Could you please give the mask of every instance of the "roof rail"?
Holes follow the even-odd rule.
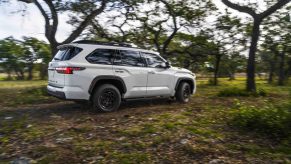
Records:
[[[88,44],[104,45],[113,46],[129,47],[133,47],[130,43],[116,42],[102,42],[98,41],[86,40],[78,40],[80,41],[76,41],[72,43]]]

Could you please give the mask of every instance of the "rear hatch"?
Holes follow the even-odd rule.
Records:
[[[61,69],[66,67],[68,66],[67,61],[71,59],[75,56],[80,52],[82,51],[82,49],[77,47],[69,46],[61,46],[61,47],[57,53],[49,64],[48,71],[48,84],[55,87],[63,87],[65,84],[65,73],[62,72]]]

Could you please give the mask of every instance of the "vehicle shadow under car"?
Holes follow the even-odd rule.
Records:
[[[115,115],[130,114],[133,112],[146,112],[149,107],[157,107],[161,105],[168,105],[176,102],[165,98],[159,98],[157,99],[143,99],[123,101],[120,107],[117,111],[105,113],[106,112],[101,112],[93,111],[92,107],[88,104],[84,105],[85,104],[78,104],[74,102],[70,101],[65,101],[56,103],[46,104],[41,104],[30,106],[21,107],[5,108],[0,110],[0,118],[11,117],[15,117],[15,118],[27,116],[34,119],[45,119],[50,117],[54,115],[60,116],[66,118],[71,118],[76,116],[85,115],[100,116],[111,115]],[[152,111],[147,111],[150,112]]]

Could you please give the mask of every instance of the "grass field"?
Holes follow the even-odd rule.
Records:
[[[291,163],[291,138],[276,138],[253,131],[246,131],[229,125],[229,121],[234,118],[233,114],[237,109],[237,105],[247,108],[263,108],[272,105],[280,105],[290,102],[291,96],[291,86],[279,87],[267,84],[261,80],[257,81],[258,89],[266,92],[266,96],[235,96],[221,97],[217,94],[227,88],[244,88],[245,79],[238,79],[234,81],[229,81],[225,79],[220,79],[220,86],[209,86],[207,80],[198,80],[197,94],[193,96],[191,102],[187,104],[181,104],[166,100],[155,100],[133,101],[123,103],[120,110],[112,113],[99,113],[93,112],[87,107],[83,107],[69,101],[63,101],[47,96],[45,90],[46,81],[24,81],[14,82],[0,81],[0,163],[8,163],[17,159],[27,160],[33,163],[61,163],[65,161],[71,163],[196,163]]]

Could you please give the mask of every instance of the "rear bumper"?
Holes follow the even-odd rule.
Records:
[[[64,92],[56,91],[52,91],[48,89],[47,90],[48,94],[55,97],[62,99],[66,99],[65,93]]]
[[[89,93],[84,91],[83,89],[79,87],[75,87],[69,86],[60,87],[49,85],[47,85],[47,91],[49,95],[62,99],[69,100],[89,100],[90,95],[89,94]]]

